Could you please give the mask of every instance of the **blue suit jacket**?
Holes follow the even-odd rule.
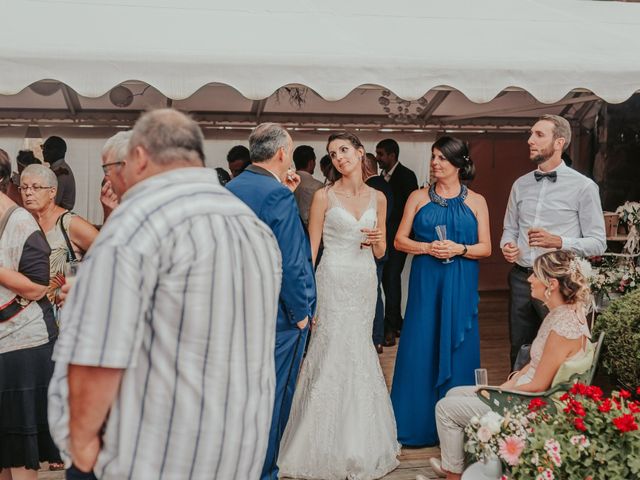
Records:
[[[261,220],[271,228],[277,240],[282,256],[282,282],[279,300],[277,323],[277,332],[297,328],[296,323],[307,317],[312,317],[315,311],[316,295],[315,279],[312,266],[310,245],[305,233],[293,193],[283,185],[268,171],[256,165],[251,165],[225,186],[252,209]]]

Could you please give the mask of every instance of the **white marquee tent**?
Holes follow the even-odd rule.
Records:
[[[451,128],[524,129],[541,112],[562,113],[578,125],[597,114],[599,102],[622,102],[640,88],[640,4],[583,0],[401,0],[394,2],[355,0],[297,0],[213,2],[202,0],[0,0],[3,16],[0,37],[0,145],[15,154],[26,138],[59,134],[70,140],[69,160],[80,179],[78,212],[99,223],[101,214],[95,200],[100,179],[98,160],[101,143],[114,129],[129,126],[143,109],[170,105],[190,112],[200,121],[208,139],[207,152],[211,166],[223,165],[226,150],[246,137],[246,129],[263,120],[281,121],[299,132],[293,136],[322,150],[326,129],[341,126],[361,129],[368,148],[387,131],[394,131],[411,166],[425,179],[427,148],[436,131]],[[413,116],[403,121],[391,119],[380,103],[383,96],[392,100],[391,108],[413,109]],[[291,102],[286,86],[299,86],[305,101]],[[119,98],[114,91],[121,84],[130,92]]]
[[[152,85],[169,98],[184,99],[211,82],[232,86],[248,99],[263,99],[285,84],[300,84],[310,87],[327,100],[339,100],[361,85],[382,85],[406,100],[417,99],[437,86],[452,86],[475,102],[488,102],[507,87],[520,87],[544,103],[556,102],[576,88],[586,89],[608,102],[622,102],[640,87],[640,4],[581,0],[401,0],[394,2],[363,0],[298,0],[213,2],[205,0],[138,0],[114,2],[103,0],[2,0],[3,24],[0,34],[0,94],[14,94],[42,78],[59,80],[83,96],[98,97],[125,80],[139,80]]]

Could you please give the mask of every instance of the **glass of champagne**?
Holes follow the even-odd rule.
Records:
[[[446,225],[437,225],[435,228],[437,236],[440,241],[444,241],[447,240],[446,227]],[[453,259],[449,258],[441,262],[444,264],[448,264],[453,263]]]
[[[488,384],[488,374],[487,369],[483,368],[477,368],[479,369],[475,369],[475,382],[476,386],[487,386]]]
[[[370,248],[371,244],[368,238],[368,234],[366,232],[362,232],[362,237],[361,241],[360,246],[361,249],[366,248]],[[377,225],[377,218],[375,218],[371,229],[376,229]]]

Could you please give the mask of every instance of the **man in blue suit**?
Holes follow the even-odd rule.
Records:
[[[292,162],[293,142],[286,129],[275,123],[266,123],[256,126],[249,138],[250,157],[252,162],[241,174],[226,185],[228,189],[249,206],[263,222],[271,228],[277,240],[282,256],[282,282],[279,300],[276,331],[275,357],[276,373],[276,392],[268,447],[261,477],[262,480],[277,480],[278,475],[277,460],[280,441],[289,416],[293,395],[307,335],[309,318],[314,314],[316,297],[315,283],[309,242],[305,234],[293,193],[301,179],[291,170]]]

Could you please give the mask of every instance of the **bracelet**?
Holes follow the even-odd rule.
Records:
[[[463,244],[463,253],[462,251],[461,256],[463,256],[467,254],[468,250],[468,249],[467,245]]]

